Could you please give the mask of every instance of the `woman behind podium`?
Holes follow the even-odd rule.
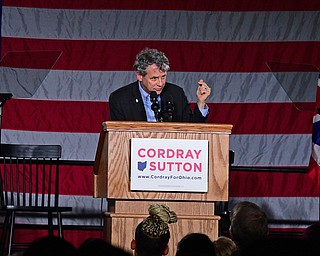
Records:
[[[153,204],[148,208],[149,216],[145,219],[136,227],[135,234],[135,239],[132,240],[131,245],[131,249],[134,250],[134,255],[139,256],[156,256],[167,255],[169,250],[168,244],[170,237],[170,233],[168,224],[177,222],[177,216],[175,212],[171,211],[168,206],[159,204]]]

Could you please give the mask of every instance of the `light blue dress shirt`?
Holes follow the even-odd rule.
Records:
[[[156,122],[155,114],[151,108],[151,104],[152,104],[150,99],[150,95],[146,92],[143,89],[139,80],[139,90],[141,94],[144,105],[146,111],[147,119],[148,122]],[[160,97],[158,94],[158,102],[161,107],[160,101]]]

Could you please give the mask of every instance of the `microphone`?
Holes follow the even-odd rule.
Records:
[[[166,101],[165,113],[166,112],[168,116],[167,119],[168,117],[168,121],[172,121],[172,117],[174,109],[173,101],[169,99],[169,100]]]
[[[150,94],[150,100],[152,104],[151,103],[151,108],[153,111],[155,115],[156,121],[159,121],[160,105],[158,103],[158,96],[156,92],[154,91],[153,90]]]

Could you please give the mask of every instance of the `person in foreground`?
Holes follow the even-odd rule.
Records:
[[[231,256],[233,252],[237,251],[237,247],[233,240],[230,238],[225,236],[221,236],[216,240],[214,242],[216,253],[217,256]]]
[[[77,256],[77,251],[75,247],[69,242],[66,241],[59,237],[51,236],[47,236],[38,239],[33,242],[26,250],[23,254],[23,256]]]
[[[177,247],[177,251],[175,256],[215,256],[216,254],[215,247],[213,242],[206,234],[200,233],[189,233],[180,240]]]
[[[148,121],[152,122],[161,121],[188,122],[205,122],[208,115],[209,111],[206,101],[211,92],[211,88],[202,80],[199,80],[196,92],[197,98],[197,103],[193,112],[183,89],[177,85],[167,82],[167,73],[170,68],[168,59],[163,52],[153,49],[147,49],[141,51],[137,56],[134,64],[134,68],[136,72],[137,81],[120,88],[111,93],[109,100],[110,120],[123,121]]]
[[[230,219],[231,223],[230,230],[230,235],[239,249],[231,255],[234,256],[278,256],[309,256],[320,255],[320,243],[311,240],[292,238],[282,238],[270,237],[268,230],[267,217],[263,210],[257,205],[251,202],[245,201],[236,204],[234,208],[231,210]]]
[[[139,256],[156,256],[167,255],[169,251],[168,243],[170,238],[170,233],[168,224],[177,222],[177,217],[176,213],[170,210],[168,206],[159,204],[152,204],[149,208],[149,216],[141,222],[139,224],[136,228],[135,233],[135,237],[131,243],[131,249],[134,250],[134,255]]]
[[[262,242],[266,241],[268,237],[268,226],[267,217],[265,213],[259,206],[254,203],[247,201],[243,201],[236,204],[231,211],[230,216],[230,220],[231,224],[230,229],[230,236],[237,246],[240,251],[246,250],[256,244]]]
[[[123,249],[120,248],[112,245],[106,241],[99,238],[88,238],[82,243],[78,249],[78,252],[77,256],[127,256],[131,256],[131,254]]]

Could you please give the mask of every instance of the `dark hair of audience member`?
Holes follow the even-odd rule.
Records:
[[[232,209],[230,216],[231,225],[230,228],[230,233],[231,237],[234,241],[240,250],[257,242],[266,240],[268,236],[268,226],[267,217],[264,211],[257,205],[251,202],[246,201],[240,202]]]
[[[176,256],[214,256],[216,255],[215,248],[213,241],[205,234],[199,233],[190,233],[183,237],[179,242],[177,248]]]
[[[216,254],[218,256],[231,256],[233,252],[237,251],[237,247],[235,243],[231,238],[225,236],[221,236],[216,240],[214,242]]]
[[[302,237],[304,240],[315,241],[320,242],[320,222],[317,222],[307,227],[304,231]]]
[[[169,249],[168,244],[170,237],[170,233],[168,224],[173,223],[177,221],[177,215],[172,210],[171,212],[168,206],[159,204],[153,204],[148,208],[149,216],[137,225],[135,232],[135,239],[132,240],[131,244],[131,248],[135,251],[135,255],[142,256],[157,256],[166,255]]]
[[[82,243],[78,249],[78,256],[126,256],[130,256],[131,254],[120,248],[112,245],[106,241],[98,238],[89,238]]]
[[[77,251],[75,247],[70,243],[58,237],[52,236],[48,236],[34,241],[26,250],[23,254],[23,256],[75,256],[77,255]]]

